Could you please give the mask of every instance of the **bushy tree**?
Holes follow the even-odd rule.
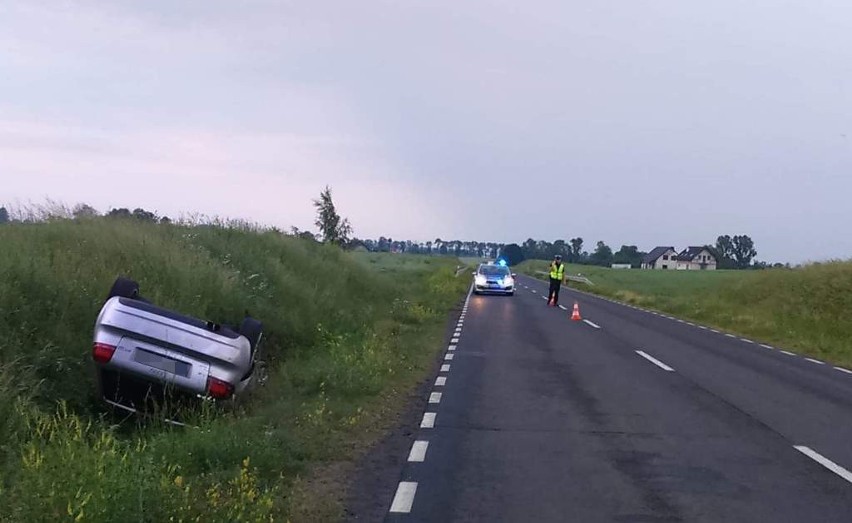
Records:
[[[733,257],[736,262],[738,268],[745,269],[749,267],[753,259],[758,254],[755,249],[753,240],[747,235],[733,236]]]
[[[613,256],[612,249],[602,241],[598,241],[597,244],[596,249],[591,256],[591,260],[593,264],[603,266],[609,266],[612,264]]]
[[[327,185],[320,195],[319,199],[313,201],[313,204],[317,210],[317,217],[315,223],[319,229],[324,242],[340,245],[345,245],[353,231],[348,219],[342,219],[337,212],[332,199],[331,190]]]
[[[0,207],[0,224],[2,224],[6,223],[10,221],[9,214],[6,208],[4,207]]]
[[[757,252],[754,247],[754,242],[748,235],[736,235],[732,237],[728,235],[722,235],[717,238],[716,244],[712,251],[717,260],[718,268],[723,269],[745,269],[749,267]]]
[[[580,237],[569,240],[570,246],[570,252],[569,259],[571,262],[578,263],[582,261],[582,251],[584,240]]]
[[[72,212],[73,217],[76,219],[84,219],[91,218],[99,216],[99,212],[95,209],[89,205],[84,203],[80,203],[75,206]]]
[[[521,247],[513,243],[514,244],[509,244],[503,247],[501,251],[502,258],[505,259],[508,264],[512,266],[516,265],[524,261],[524,255]]]
[[[643,254],[639,251],[637,246],[633,245],[622,245],[619,251],[614,254],[613,259],[613,263],[620,264],[630,264],[632,267],[637,268],[641,266]]]

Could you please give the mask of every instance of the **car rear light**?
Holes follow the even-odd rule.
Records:
[[[215,399],[227,399],[234,393],[234,386],[229,383],[211,376],[209,376],[207,384],[208,392],[209,396]]]
[[[93,348],[92,356],[95,361],[101,363],[107,363],[110,361],[117,347],[103,343],[94,343]]]

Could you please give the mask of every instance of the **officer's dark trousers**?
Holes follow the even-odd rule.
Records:
[[[561,286],[561,280],[559,279],[550,278],[550,286],[549,290],[548,303],[552,303],[554,305],[558,305],[559,294]]]

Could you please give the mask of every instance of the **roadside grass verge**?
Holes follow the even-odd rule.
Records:
[[[448,312],[464,294],[468,280],[454,277],[456,260],[423,257],[387,260],[391,255],[377,256],[374,264],[332,247],[249,228],[144,224],[130,220],[98,219],[0,226],[0,426],[0,521],[288,521],[323,521],[339,519],[345,478],[338,478],[339,485],[318,494],[304,495],[306,481],[325,464],[347,462],[380,431],[386,414],[434,365]],[[93,323],[114,277],[124,274],[140,281],[142,294],[157,304],[203,318],[234,322],[248,312],[265,324],[264,359],[268,362],[269,378],[251,397],[227,409],[201,408],[191,414],[196,428],[182,428],[106,414],[94,395],[95,383],[90,351]]]
[[[573,274],[581,273],[593,282],[593,286],[571,283],[571,287],[671,314],[789,349],[847,367],[852,366],[852,274],[852,262],[835,261],[808,265],[797,269],[773,269],[757,271],[689,271],[619,270],[592,266],[568,265],[566,272]],[[517,271],[544,279],[538,272],[546,270],[549,261],[531,260],[518,265]]]

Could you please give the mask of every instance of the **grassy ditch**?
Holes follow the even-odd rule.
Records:
[[[812,356],[846,366],[852,366],[852,284],[852,262],[828,262],[792,269],[775,269],[759,271],[684,271],[620,270],[591,266],[567,265],[568,274],[581,273],[593,282],[593,286],[571,283],[572,287],[661,311],[788,348]],[[546,279],[537,272],[546,270],[549,262],[532,260],[518,265],[516,271]]]
[[[468,281],[454,277],[456,259],[360,255],[271,232],[208,226],[190,227],[146,224],[127,220],[98,219],[0,226],[0,425],[0,521],[322,521],[338,519],[344,478],[336,478],[335,488],[315,489],[309,484],[316,471],[334,463],[347,463],[378,432],[390,407],[427,374],[439,350],[447,313],[463,296]],[[107,415],[93,396],[95,384],[89,355],[93,323],[112,280],[121,273],[140,281],[143,294],[157,304],[216,321],[238,321],[246,312],[264,321],[269,380],[249,400],[232,409],[200,409],[192,415],[198,428],[184,429]]]

